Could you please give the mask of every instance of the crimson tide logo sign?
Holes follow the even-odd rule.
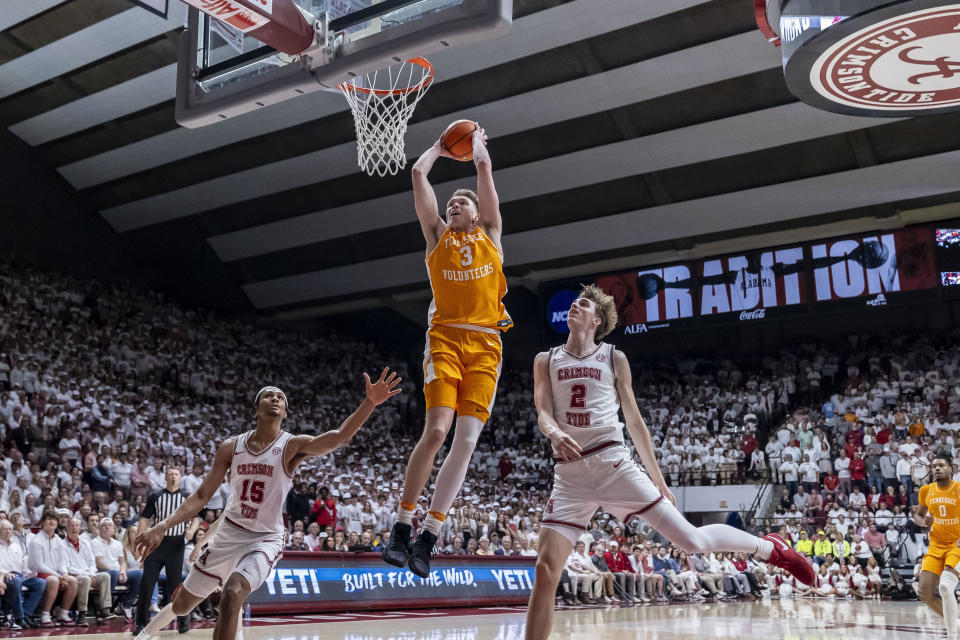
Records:
[[[825,51],[814,64],[810,72],[810,83],[819,94],[830,101],[853,108],[899,112],[912,112],[960,106],[960,5],[952,5],[898,16],[870,26],[845,37]]]

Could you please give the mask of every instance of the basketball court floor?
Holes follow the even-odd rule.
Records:
[[[920,602],[908,602],[790,599],[735,603],[711,603],[624,608],[608,607],[562,609],[557,611],[553,636],[555,640],[620,639],[671,640],[734,639],[747,640],[788,639],[825,639],[915,640],[946,637],[941,621]],[[494,607],[468,610],[400,611],[288,616],[250,619],[244,630],[244,640],[523,640],[525,628],[525,607]],[[2,633],[3,637],[27,637],[52,635],[80,640],[128,640],[129,632],[119,630],[79,634],[68,628],[12,633]],[[162,632],[160,640],[198,640],[212,637],[212,625],[204,624],[204,628],[196,628],[182,637],[174,631]]]

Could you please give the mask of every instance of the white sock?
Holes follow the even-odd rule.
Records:
[[[768,560],[774,548],[772,543],[725,524],[714,524],[697,527],[693,525],[668,501],[664,500],[640,516],[670,541],[691,553],[706,553],[716,551],[742,552],[756,555],[763,560]]]
[[[477,442],[484,424],[479,419],[468,416],[458,417],[456,423],[454,437],[450,450],[439,471],[436,480],[436,486],[430,509],[444,514],[448,513],[463,484]]]
[[[774,547],[773,543],[767,540],[757,538],[758,550],[753,554],[762,560],[768,560],[772,554]]]
[[[939,586],[939,592],[942,600],[943,616],[946,627],[948,640],[955,640],[958,621],[958,607],[955,592],[958,582],[958,576],[952,572],[945,569],[940,577]]]
[[[442,525],[442,521],[435,517],[434,515],[430,514],[425,519],[422,525],[422,530],[429,531],[438,537]]]
[[[396,522],[411,525],[414,513],[414,509],[415,505],[411,504],[409,508],[405,508],[403,501],[398,508]]]
[[[144,631],[151,636],[155,636],[165,629],[176,617],[172,609],[172,603],[169,603],[162,608],[157,615],[145,626]]]

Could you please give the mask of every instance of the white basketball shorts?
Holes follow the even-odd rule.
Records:
[[[624,522],[635,516],[641,516],[664,498],[650,478],[631,457],[628,447],[620,443],[609,443],[586,450],[579,460],[556,463],[553,490],[545,508],[541,527],[556,530],[575,544],[580,535],[587,527],[598,506],[602,506],[607,512]]]
[[[250,585],[251,593],[261,586],[282,555],[284,544],[284,533],[268,534],[249,531],[232,524],[226,519],[220,526],[211,543],[199,556],[183,584],[184,589],[199,597],[206,597],[223,586],[232,573],[238,573],[244,577]]]

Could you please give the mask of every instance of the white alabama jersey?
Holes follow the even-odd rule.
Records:
[[[255,431],[249,431],[235,438],[230,481],[231,494],[224,512],[225,518],[233,524],[245,530],[263,533],[277,533],[285,530],[281,511],[294,480],[285,469],[283,461],[286,444],[293,436],[289,432],[281,431],[280,435],[260,452],[253,452],[247,448],[247,443]]]
[[[551,348],[548,366],[554,406],[554,417],[563,431],[572,436],[584,450],[601,443],[609,441],[623,442],[623,425],[619,419],[620,402],[616,388],[613,357],[614,346],[601,342],[593,352],[581,358],[568,353],[563,346]]]

